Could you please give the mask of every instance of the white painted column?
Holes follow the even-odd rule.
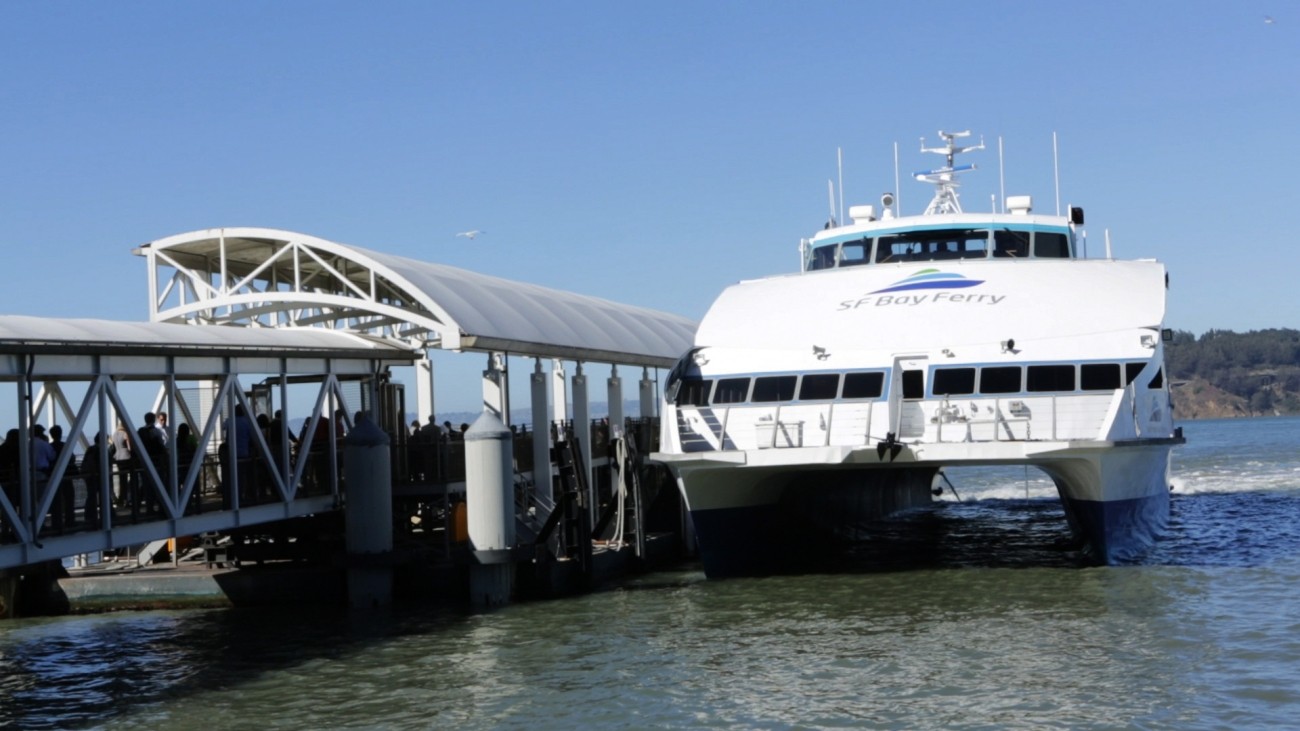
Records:
[[[416,414],[407,416],[406,423],[416,419],[422,425],[426,424],[429,417],[436,414],[433,363],[426,350],[423,359],[415,362],[416,400]]]
[[[535,360],[535,369],[530,378],[531,395],[533,440],[534,488],[536,494],[549,501],[553,501],[550,461],[550,450],[547,393],[547,375],[543,372],[540,358]]]
[[[655,392],[655,383],[650,377],[649,369],[644,367],[642,377],[639,383],[640,391],[640,415],[642,419],[650,418],[656,415]]]
[[[487,367],[483,372],[483,401],[484,409],[490,412],[503,422],[507,421],[508,410],[505,362],[505,357],[503,353],[492,353],[488,356]]]
[[[557,427],[568,418],[566,376],[563,363],[560,359],[553,359],[551,372],[552,390],[552,420],[557,423]]]
[[[623,408],[623,400],[622,381],[617,372],[617,365],[611,365],[611,374],[607,381],[607,400],[609,413],[610,433],[611,441],[621,435],[625,428],[625,420]]]
[[[594,484],[592,476],[592,451],[591,447],[592,435],[588,394],[587,378],[583,371],[581,361],[575,364],[575,373],[571,380],[573,408],[574,434],[578,440],[580,454],[586,474],[586,482],[589,487]],[[589,493],[586,497],[592,523],[596,520],[594,495]]]

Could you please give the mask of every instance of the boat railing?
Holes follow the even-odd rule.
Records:
[[[1141,436],[1143,416],[1132,386],[1119,390],[1067,396],[1056,394],[1018,394],[1004,397],[927,399],[906,404],[917,413],[906,422],[906,434],[886,427],[894,420],[887,401],[777,404],[751,404],[704,407],[680,406],[686,413],[700,416],[684,420],[682,437],[705,438],[716,450],[772,449],[839,446],[856,447],[872,445],[889,438],[885,431],[893,431],[899,441],[906,443],[975,443],[1098,438],[1109,431],[1104,425],[1118,414],[1124,424],[1132,417],[1134,432]],[[877,418],[878,406],[886,409],[886,419]]]

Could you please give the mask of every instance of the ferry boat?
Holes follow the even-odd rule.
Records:
[[[1174,423],[1164,359],[1167,270],[1157,260],[1117,260],[1086,257],[1083,209],[1069,206],[1067,216],[1035,214],[1030,196],[1006,197],[1002,212],[968,213],[959,205],[959,176],[975,166],[954,164],[957,156],[983,147],[958,142],[970,132],[940,133],[944,145],[921,149],[946,156],[944,166],[914,175],[935,190],[922,215],[901,215],[893,195],[883,195],[880,206],[852,206],[848,223],[831,222],[802,243],[800,272],[737,283],[718,296],[698,328],[693,346],[668,374],[663,392],[661,450],[651,458],[669,467],[689,508],[704,569],[709,576],[768,572],[785,558],[856,541],[883,517],[932,502],[947,466],[1030,465],[1047,474],[1056,485],[1079,548],[1096,563],[1113,564],[1139,559],[1167,526],[1171,450],[1184,440]]]

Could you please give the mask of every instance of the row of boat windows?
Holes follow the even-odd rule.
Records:
[[[1051,364],[1037,365],[934,368],[930,392],[932,396],[993,395],[1115,390],[1131,384],[1143,369],[1145,362],[1121,363]],[[860,372],[720,378],[715,380],[692,377],[682,378],[674,399],[675,405],[702,406],[721,404],[877,399],[884,395],[886,371],[865,371]],[[903,399],[925,398],[925,370],[903,370],[902,377]],[[1156,390],[1163,386],[1163,372],[1159,371],[1148,385]]]
[[[812,252],[808,269],[816,270],[876,263],[989,258],[1069,258],[1071,253],[1067,234],[1059,232],[964,229],[915,231],[870,237],[817,247]]]

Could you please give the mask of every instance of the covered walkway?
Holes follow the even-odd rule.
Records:
[[[246,227],[201,230],[158,239],[134,250],[148,261],[151,321],[203,325],[238,325],[251,328],[321,328],[376,337],[417,354],[416,401],[410,412],[421,419],[436,413],[430,350],[487,353],[482,383],[483,406],[510,424],[511,408],[507,369],[509,355],[534,359],[530,379],[531,424],[521,425],[545,435],[553,424],[571,421],[577,429],[585,464],[592,464],[588,383],[583,364],[599,363],[613,366],[606,387],[610,425],[622,425],[624,392],[618,366],[640,367],[638,394],[642,416],[655,413],[657,380],[651,369],[670,367],[691,345],[697,323],[681,316],[393,255],[284,230]],[[550,461],[546,439],[533,440],[533,464]],[[539,474],[539,493],[550,494],[549,475]],[[566,360],[573,363],[571,377],[566,371]]]
[[[0,401],[15,403],[0,454],[0,569],[142,544],[174,536],[187,536],[335,510],[341,503],[338,438],[351,428],[356,412],[371,411],[384,394],[389,367],[409,364],[418,356],[389,342],[348,333],[308,329],[292,331],[0,316],[0,389]],[[310,403],[310,411],[289,415],[284,405]],[[129,460],[111,445],[126,440],[133,452]],[[50,424],[60,424],[66,444],[52,438]],[[293,416],[306,421],[296,435],[288,427]],[[258,429],[255,417],[279,416]],[[166,429],[155,419],[166,416]]]

